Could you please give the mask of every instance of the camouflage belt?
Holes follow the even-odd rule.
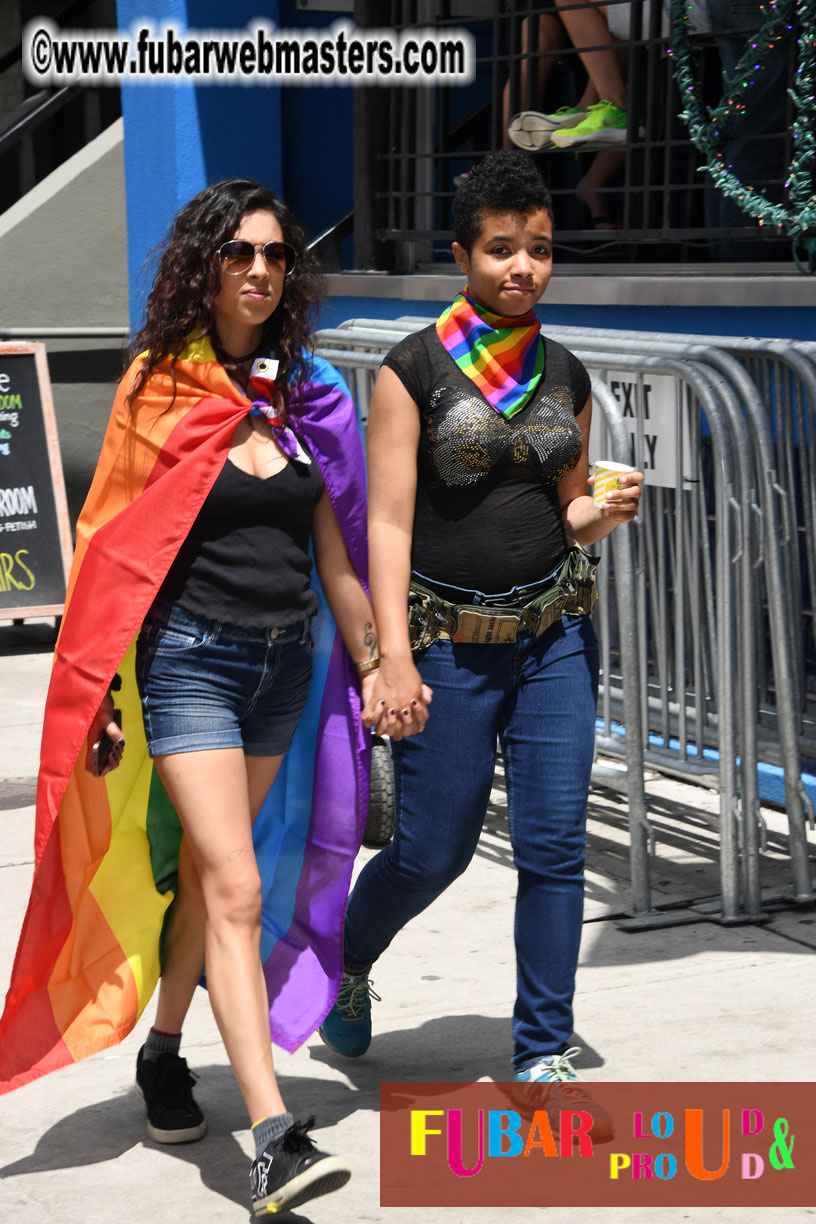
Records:
[[[472,644],[502,644],[515,642],[519,633],[525,631],[539,637],[564,615],[581,616],[591,613],[597,601],[596,573],[598,560],[576,546],[571,549],[552,585],[521,608],[487,608],[476,605],[463,605],[449,603],[415,580],[411,580],[409,596],[409,628],[412,651],[421,651],[439,639]]]

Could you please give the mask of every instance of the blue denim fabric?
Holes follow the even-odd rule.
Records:
[[[375,961],[403,926],[426,907],[467,867],[476,847],[490,795],[498,736],[505,763],[510,836],[518,875],[516,911],[517,997],[513,1021],[516,1071],[545,1055],[559,1053],[570,1043],[573,1026],[572,1000],[582,921],[587,793],[593,756],[598,676],[598,644],[590,619],[565,617],[538,639],[526,633],[513,645],[472,645],[438,641],[417,660],[423,678],[435,691],[425,732],[392,744],[396,781],[397,820],[394,841],[365,866],[349,900],[346,921],[346,967],[361,971]]]
[[[136,671],[150,756],[209,749],[240,747],[250,756],[278,756],[289,749],[308,694],[311,672],[311,644],[308,621],[277,629],[239,627],[205,619],[178,606],[164,608],[154,605],[145,621],[137,643]]]

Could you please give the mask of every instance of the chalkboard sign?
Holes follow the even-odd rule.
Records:
[[[43,343],[0,343],[0,619],[19,619],[62,614],[72,551],[69,520],[48,369]]]

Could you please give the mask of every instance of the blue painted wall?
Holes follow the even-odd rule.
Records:
[[[280,193],[282,189],[281,122],[281,90],[276,86],[245,87],[237,83],[221,86],[157,85],[122,85],[122,101],[125,135],[124,147],[127,211],[131,327],[139,326],[153,271],[144,264],[150,252],[162,241],[175,213],[207,184],[229,177],[256,177]],[[181,30],[243,30],[259,13],[258,0],[233,0],[229,6],[210,0],[117,0],[118,25],[123,31],[135,24],[171,22]],[[269,22],[278,22],[278,0],[270,0],[261,8]]]
[[[629,330],[660,331],[682,334],[731,335],[816,340],[816,312],[797,308],[723,307],[698,308],[684,307],[638,307],[539,305],[535,310],[542,323]],[[325,302],[321,318],[322,327],[332,327],[347,319],[358,317],[393,319],[406,315],[435,319],[444,307],[445,302],[365,297],[347,297],[333,296]],[[451,278],[451,296],[461,286],[458,278]]]
[[[617,328],[626,330],[659,331],[687,334],[753,336],[769,338],[816,339],[816,315],[814,311],[791,307],[657,307],[651,306],[637,307],[541,305],[535,311],[545,325],[548,321],[563,325]]]
[[[354,88],[350,86],[323,86],[312,83],[307,85],[288,85],[281,90],[281,144],[283,160],[283,188],[285,199],[312,238],[353,209],[353,170]],[[280,0],[280,22],[283,29],[324,29],[349,14],[307,12],[299,10],[295,0]]]

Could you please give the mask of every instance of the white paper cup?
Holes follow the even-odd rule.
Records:
[[[603,506],[609,493],[620,488],[620,476],[625,473],[634,472],[634,467],[606,460],[597,460],[594,466],[594,471],[596,478],[593,484],[592,496],[595,504]]]

